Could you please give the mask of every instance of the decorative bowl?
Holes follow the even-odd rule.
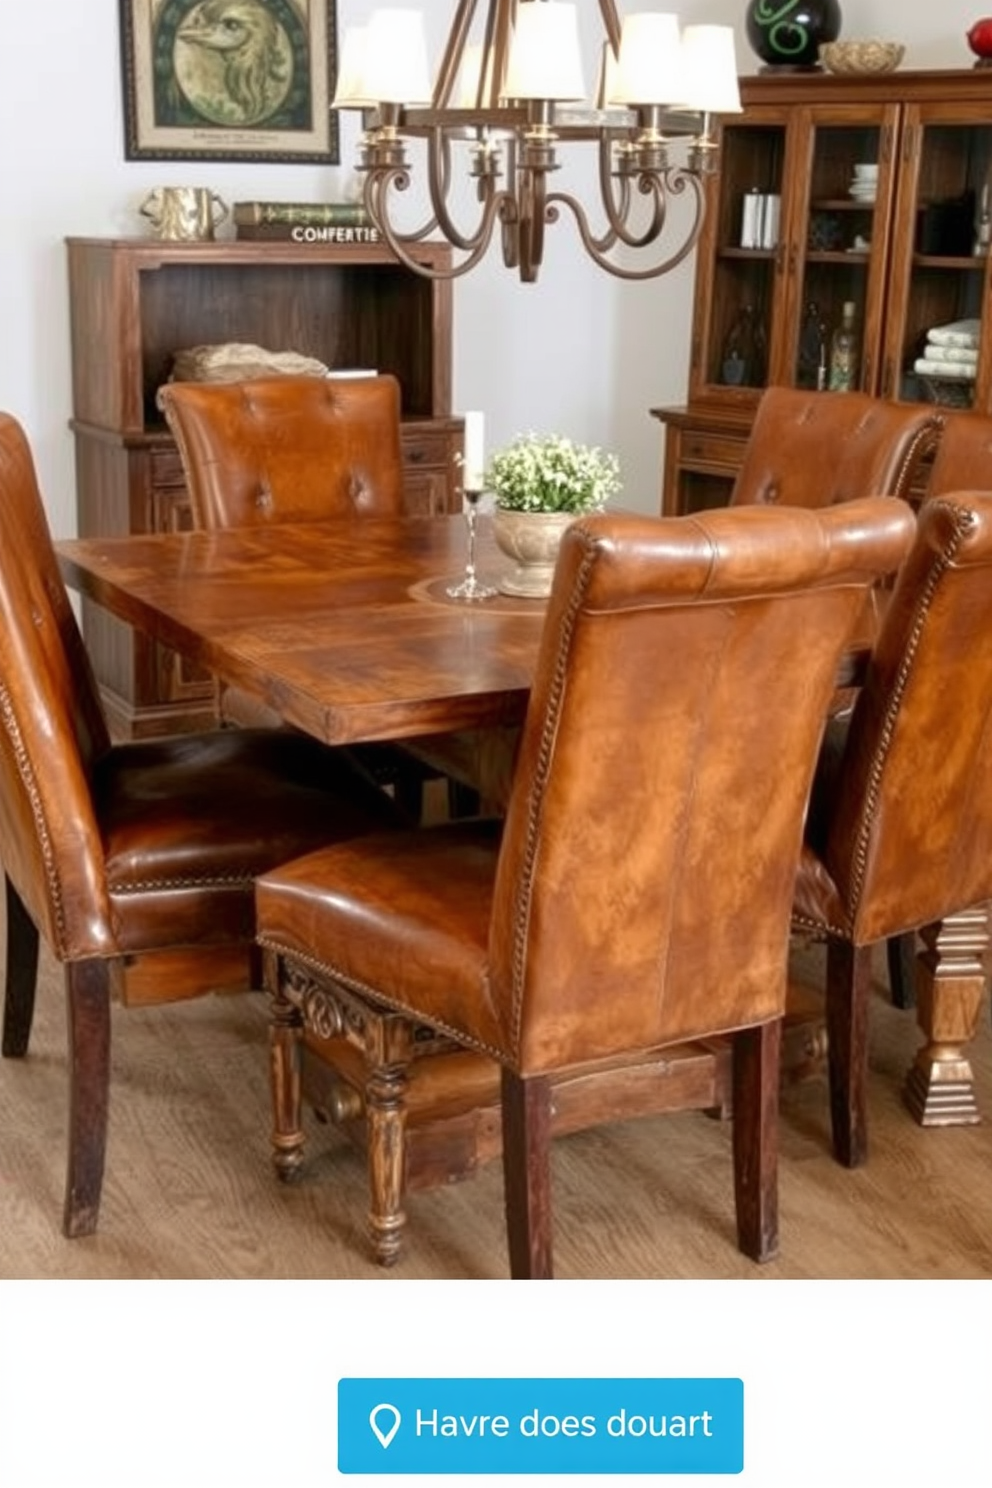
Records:
[[[820,60],[829,72],[843,75],[888,73],[898,68],[905,52],[905,46],[899,43],[874,39],[835,41],[821,44],[819,51]]]

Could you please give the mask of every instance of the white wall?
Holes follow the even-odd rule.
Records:
[[[124,161],[117,0],[52,0],[18,7],[3,1],[2,49],[5,61],[0,109],[0,406],[19,417],[31,437],[55,535],[75,532],[67,298],[63,242],[65,235],[131,235],[146,230],[136,208],[151,186],[164,183],[209,185],[227,199],[329,200],[344,186],[354,135],[349,121],[342,137],[342,170],[308,166]],[[537,285],[522,286],[493,258],[455,285],[455,405],[486,409],[490,442],[501,443],[522,429],[556,430],[615,448],[624,464],[628,504],[657,510],[661,435],[647,408],[683,400],[686,382],[692,276],[691,262],[664,279],[628,285],[603,274],[586,259],[567,220],[550,229],[546,265]],[[982,8],[975,0],[949,0],[928,10],[890,0],[843,0],[844,36],[891,36],[907,42],[906,67],[970,67],[972,60],[963,36]],[[751,73],[758,67],[743,34],[744,0],[686,0],[678,8],[684,20],[711,20],[737,25],[739,69]],[[379,0],[338,0],[339,31],[366,18]],[[440,35],[455,1],[419,0]],[[584,25],[595,30],[595,0],[582,0]],[[621,0],[620,9],[648,8],[645,0]]]

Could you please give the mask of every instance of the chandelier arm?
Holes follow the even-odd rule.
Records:
[[[394,235],[386,215],[383,199],[390,185],[395,184],[397,190],[406,190],[409,185],[409,174],[406,167],[395,167],[388,170],[383,167],[365,167],[367,172],[363,190],[363,207],[370,221],[387,241]],[[404,242],[410,243],[423,241],[434,233],[438,226],[436,218],[432,215],[418,229],[409,231],[401,235]]]
[[[627,175],[615,176],[613,172],[612,148],[613,140],[609,130],[604,130],[600,133],[598,151],[599,181],[602,204],[610,226],[608,231],[599,241],[601,247],[608,249],[621,233],[630,208],[630,179]],[[619,191],[613,184],[619,179]]]
[[[435,279],[458,278],[479,263],[487,251],[491,240],[501,199],[506,193],[497,193],[486,203],[476,232],[470,240],[454,232],[447,234],[454,246],[466,251],[466,257],[452,267],[434,271],[413,255],[411,248],[423,239],[436,225],[434,219],[415,231],[400,232],[391,223],[386,205],[386,198],[390,189],[405,190],[409,184],[409,175],[404,169],[383,167],[371,171],[365,185],[365,205],[371,219],[389,248],[404,265],[424,277]]]
[[[626,221],[611,222],[609,229],[600,237],[591,234],[595,246],[601,251],[612,249],[618,242],[632,249],[645,248],[660,239],[666,224],[669,199],[681,196],[691,189],[694,196],[693,221],[701,225],[705,210],[705,189],[695,174],[683,167],[670,167],[660,173],[643,173],[639,179],[638,191],[643,195],[652,195],[654,202],[650,220],[641,231],[633,232]]]
[[[448,209],[448,197],[450,186],[450,141],[442,126],[431,131],[428,155],[428,186],[434,219],[444,237],[456,248],[465,252],[474,252],[481,242],[487,246],[492,237],[497,209],[502,195],[495,187],[496,176],[490,175],[477,177],[481,215],[475,231],[468,237],[459,230]]]
[[[543,259],[545,222],[556,222],[559,213],[550,203],[546,188],[546,174],[545,169],[525,166],[521,173],[518,192],[519,214],[517,229],[519,244],[519,274],[522,282],[535,282]]]
[[[627,268],[611,260],[604,251],[604,243],[609,246],[607,239],[598,239],[591,231],[584,210],[576,200],[566,194],[556,194],[555,199],[569,209],[576,223],[583,246],[597,265],[614,276],[629,281],[639,281],[661,276],[678,266],[695,247],[702,229],[705,213],[705,194],[698,188],[695,194],[695,210],[689,233],[676,251],[646,268]],[[626,236],[623,241],[630,246],[645,247],[650,240]]]

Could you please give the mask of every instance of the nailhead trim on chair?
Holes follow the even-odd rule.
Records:
[[[290,947],[269,936],[260,933],[256,938],[256,943],[290,962],[302,965],[362,997],[397,1012],[414,1022],[419,1022],[423,1019],[398,1001],[390,998],[379,990],[347,975],[331,964],[295,947]],[[430,1026],[447,1034],[459,1043],[468,1045],[497,1060],[505,1059],[505,1052],[473,1038],[432,1017]]]
[[[64,951],[65,932],[64,901],[60,879],[56,870],[49,829],[42,807],[34,773],[22,741],[8,690],[0,681],[0,711],[3,715],[5,731],[11,744],[13,755],[26,790],[37,830],[59,939],[58,952]]]
[[[917,601],[911,634],[896,677],[880,736],[880,744],[871,763],[853,856],[854,870],[851,883],[850,906],[844,926],[838,927],[811,920],[804,916],[793,916],[793,927],[834,934],[849,938],[859,905],[867,869],[868,841],[874,819],[881,780],[903,696],[912,670],[924,624],[939,580],[952,561],[974,520],[973,516],[933,497],[928,505],[940,506],[950,514],[954,527],[952,535],[932,566],[927,582]]]
[[[529,807],[523,866],[514,914],[514,941],[512,957],[511,1026],[511,1048],[515,1055],[519,1053],[527,939],[540,819],[563,695],[567,660],[578,612],[584,600],[595,556],[595,546],[586,533],[579,531],[587,550],[578,572],[560,633],[560,639],[538,755]]]

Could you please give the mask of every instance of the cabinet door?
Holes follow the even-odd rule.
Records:
[[[893,246],[881,389],[889,397],[992,412],[992,350],[988,335],[980,336],[980,323],[991,292],[988,222],[990,182],[992,178],[992,118],[977,122],[974,104],[925,104],[906,106]],[[963,322],[962,335],[948,337],[944,328]]]
[[[784,269],[787,292],[772,357],[773,381],[786,385],[815,388],[829,383],[830,339],[841,322],[844,304],[853,303],[857,344],[855,385],[865,392],[878,393],[881,379],[881,355],[893,205],[897,179],[899,112],[897,104],[824,105],[801,110],[795,126],[799,135],[795,154],[802,163],[793,180]]]
[[[886,261],[894,190],[899,111],[897,104],[868,103],[813,106],[756,104],[721,129],[719,172],[711,188],[708,222],[700,244],[689,395],[690,403],[713,401],[725,408],[752,407],[766,384],[817,386],[817,358],[810,371],[808,338],[803,327],[815,316],[826,345],[847,301],[854,301],[860,337],[860,387],[876,390],[883,322]],[[872,194],[860,185],[854,166],[878,165]],[[751,345],[742,357],[738,352],[742,328]]]
[[[709,185],[706,219],[698,251],[689,387],[689,403],[717,402],[723,407],[751,407],[768,378],[768,353],[782,309],[783,269],[784,183],[795,175],[793,108],[756,104],[739,117],[724,121],[720,130],[718,171]],[[732,349],[737,325],[748,310],[753,332],[754,356],[734,357]],[[757,209],[772,199],[778,203],[779,228],[757,223]]]

